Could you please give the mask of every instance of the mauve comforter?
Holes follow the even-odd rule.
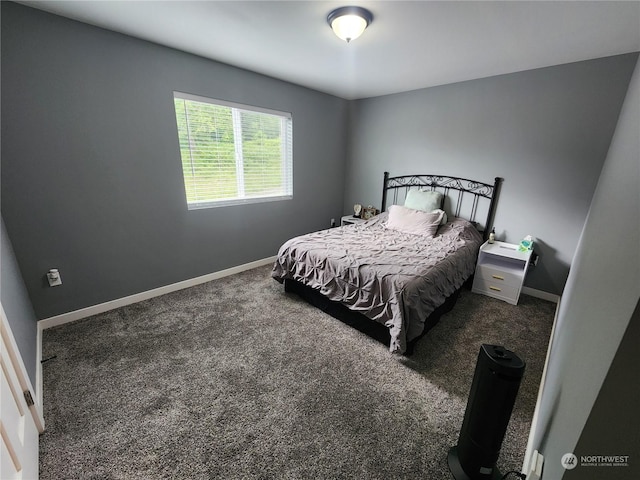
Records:
[[[317,290],[330,300],[337,301],[377,322],[382,323],[389,328],[391,338],[390,349],[392,353],[405,353],[407,342],[420,335],[424,328],[425,319],[467,280],[473,272],[482,238],[473,225],[465,220],[456,218],[440,228],[434,238],[400,232],[385,227],[388,214],[384,213],[364,223],[320,231],[293,238],[281,246],[271,275],[281,283],[286,279],[292,279]]]

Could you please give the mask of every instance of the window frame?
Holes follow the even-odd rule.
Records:
[[[235,157],[236,167],[240,177],[244,177],[244,171],[242,167],[244,160],[241,146],[242,142],[237,140],[236,121],[239,117],[240,111],[265,114],[280,117],[281,123],[281,138],[282,152],[281,167],[284,178],[283,191],[275,195],[265,195],[248,197],[244,196],[214,200],[203,200],[189,201],[187,194],[187,187],[181,150],[179,146],[179,158],[183,183],[185,187],[185,198],[188,210],[192,210],[258,203],[289,200],[293,199],[293,121],[291,113],[267,108],[223,100],[177,91],[173,91],[173,111],[176,121],[176,130],[178,142],[180,146],[180,137],[175,100],[178,99],[231,108],[231,113],[234,118],[234,138],[236,158]],[[240,191],[245,190],[244,178],[242,178],[242,187],[238,186]],[[240,158],[237,157],[240,151]]]

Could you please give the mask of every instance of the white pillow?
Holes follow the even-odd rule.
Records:
[[[426,212],[432,212],[435,210],[440,209],[442,205],[443,195],[441,192],[426,190],[411,189],[407,193],[404,204],[405,207]]]
[[[396,205],[392,205],[389,209],[388,219],[386,224],[387,228],[407,233],[430,237],[434,237],[442,219],[444,212],[440,210],[438,213],[429,213]]]

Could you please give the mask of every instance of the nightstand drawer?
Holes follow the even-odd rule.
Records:
[[[474,276],[483,278],[490,283],[494,283],[498,286],[500,285],[517,287],[522,284],[523,279],[523,275],[511,272],[504,269],[500,269],[487,265],[478,265]]]
[[[472,292],[476,293],[480,293],[506,301],[512,304],[516,304],[519,297],[520,290],[519,286],[508,285],[500,281],[496,281],[476,276],[473,283]]]

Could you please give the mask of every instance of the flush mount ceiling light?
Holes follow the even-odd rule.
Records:
[[[353,6],[347,6],[336,9],[329,13],[327,20],[332,29],[337,36],[348,43],[361,35],[374,18],[371,12],[361,7]]]

